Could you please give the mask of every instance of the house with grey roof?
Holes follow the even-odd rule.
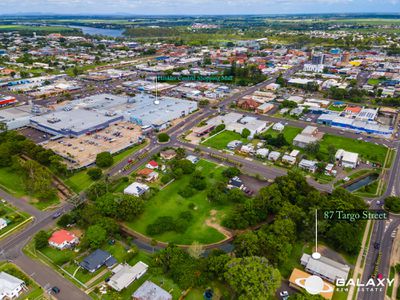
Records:
[[[12,299],[18,297],[22,291],[25,287],[25,285],[24,281],[16,277],[5,272],[0,272],[0,299]]]
[[[172,295],[157,285],[150,281],[145,281],[133,294],[132,296],[133,300],[172,300]]]

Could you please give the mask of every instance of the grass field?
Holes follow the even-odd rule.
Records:
[[[28,31],[32,32],[51,33],[56,33],[75,32],[79,32],[79,31],[73,28],[66,27],[62,26],[35,26],[15,25],[0,25],[0,32],[3,31]]]
[[[301,128],[289,126],[285,126],[284,130],[282,132],[287,142],[292,143],[293,139],[295,138],[297,134],[299,134],[302,130]],[[279,133],[279,132],[271,128],[266,131],[266,134],[270,134],[271,136],[276,137]]]
[[[341,112],[342,111],[345,109],[345,106],[338,106],[330,105],[328,108],[328,110]]]
[[[331,145],[335,146],[336,149],[344,149],[344,150],[358,153],[363,159],[379,163],[383,166],[388,149],[386,147],[363,141],[353,139],[341,136],[338,136],[327,134],[326,133],[320,143],[320,150],[323,154],[328,155],[328,146]]]
[[[127,224],[130,228],[146,235],[146,229],[148,225],[153,223],[158,217],[165,216],[171,216],[175,218],[182,212],[190,210],[188,207],[190,203],[195,204],[196,208],[192,210],[193,218],[189,225],[184,233],[178,233],[174,231],[167,232],[160,235],[154,236],[157,240],[165,242],[171,242],[179,244],[190,244],[195,241],[204,244],[218,242],[224,238],[223,234],[205,224],[206,219],[210,218],[210,212],[213,208],[218,211],[216,218],[220,219],[230,208],[226,206],[216,206],[208,202],[206,198],[206,191],[199,191],[193,196],[186,199],[180,196],[178,192],[189,183],[190,176],[185,176],[174,182],[158,193],[151,199],[146,204],[144,213],[134,221]],[[208,185],[212,184],[218,178],[220,178],[223,168],[205,160],[200,160],[197,165],[197,169],[201,171],[206,177]]]
[[[203,143],[204,146],[208,146],[217,149],[221,150],[223,149],[227,149],[226,147],[228,143],[234,140],[239,140],[243,142],[247,142],[247,139],[243,139],[240,134],[232,131],[231,131],[226,130],[221,132],[213,137],[207,140]]]
[[[37,209],[43,210],[51,206],[58,204],[60,201],[56,195],[53,199],[48,199],[45,201],[40,201],[35,198],[35,195],[30,195],[26,189],[22,178],[14,171],[10,168],[0,168],[0,187],[7,192],[18,198],[24,197],[28,199],[30,204],[34,205]]]
[[[382,80],[371,78],[369,78],[367,83],[370,85],[378,85],[381,81]]]

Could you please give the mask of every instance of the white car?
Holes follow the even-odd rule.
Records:
[[[284,298],[288,297],[289,295],[288,291],[282,291],[281,293],[280,291],[280,296]]]

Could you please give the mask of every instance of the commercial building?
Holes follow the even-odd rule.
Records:
[[[353,131],[359,132],[363,132],[368,134],[379,135],[387,137],[391,136],[393,133],[393,128],[385,125],[380,124],[375,121],[369,121],[353,119],[354,118],[343,117],[336,113],[330,113],[328,114],[323,114],[317,118],[317,123],[320,124],[340,128]]]
[[[359,160],[359,156],[358,153],[350,152],[346,151],[342,149],[340,149],[336,152],[335,156],[336,160],[337,161],[345,168],[356,168],[358,164]]]
[[[126,264],[122,265],[122,264],[117,265],[112,271],[113,274],[107,284],[115,290],[119,292],[120,291],[127,287],[136,280],[143,276],[148,270],[148,265],[140,261],[133,266]]]
[[[91,133],[105,128],[116,122],[123,120],[123,116],[118,114],[112,115],[103,114],[99,112],[81,109],[75,109],[73,110],[61,110],[39,116],[35,116],[30,119],[30,125],[39,130],[53,135],[74,136],[76,137],[87,133]]]
[[[318,259],[314,259],[311,255],[303,254],[301,258],[301,263],[305,268],[306,271],[310,273],[321,277],[333,283],[340,279],[347,280],[350,270],[349,266],[335,261],[326,257],[322,257]]]
[[[29,125],[32,114],[31,109],[32,111],[32,106],[28,105],[24,105],[24,106],[13,107],[0,110],[0,122],[4,124],[5,124],[8,130],[12,130],[20,128]]]

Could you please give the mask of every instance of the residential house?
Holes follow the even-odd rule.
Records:
[[[195,164],[200,161],[199,157],[192,155],[188,155],[186,158],[186,160],[188,160],[194,164]]]
[[[287,154],[285,154],[284,156],[283,154],[282,161],[282,162],[287,164],[294,165],[296,162],[296,158],[291,156]]]
[[[168,150],[161,151],[160,153],[160,157],[165,160],[170,160],[174,158],[175,158],[176,154],[176,151],[172,149],[168,149]]]
[[[118,292],[129,286],[133,282],[138,279],[146,273],[148,269],[148,265],[140,261],[133,266],[126,264],[120,264],[115,267],[112,271],[112,275],[107,283],[111,287]]]
[[[132,298],[134,300],[172,300],[172,295],[157,285],[150,281],[146,281],[133,293]]]
[[[302,159],[299,164],[299,166],[300,168],[312,173],[316,173],[315,172],[317,169],[317,161],[313,161],[304,159]]]
[[[51,236],[48,240],[49,245],[58,249],[62,250],[74,247],[76,245],[79,243],[79,238],[72,233],[66,230],[65,231],[64,229],[53,232]]]
[[[6,219],[2,218],[0,218],[0,230],[6,227],[7,227],[8,223]]]
[[[153,170],[148,168],[144,168],[144,169],[138,171],[137,174],[138,175],[145,179],[148,182],[156,181],[159,176],[159,174]]]
[[[159,167],[158,163],[156,161],[152,160],[153,161],[148,162],[146,165],[147,168],[152,169],[158,169]]]
[[[256,112],[260,114],[264,114],[268,112],[274,108],[274,105],[270,103],[263,103],[263,104],[258,107],[257,106]]]
[[[97,249],[85,258],[79,265],[86,270],[92,273],[96,271],[105,265],[109,268],[113,266],[117,263],[116,259],[109,253],[106,251],[99,249]]]
[[[265,158],[267,157],[269,153],[269,149],[265,148],[259,148],[258,150],[257,148],[256,155],[261,158]]]
[[[139,197],[147,192],[150,188],[145,184],[143,184],[138,182],[134,182],[124,189],[123,193],[125,194],[132,195],[138,197]]]
[[[239,101],[238,102],[237,106],[245,110],[251,110],[253,111],[257,109],[260,105],[261,104],[252,99],[243,99]]]
[[[227,147],[228,149],[233,151],[234,150],[241,146],[243,144],[242,142],[238,140],[236,140],[229,142],[227,145]]]
[[[268,156],[268,160],[272,161],[276,161],[280,158],[281,154],[280,152],[276,151],[271,151]]]
[[[285,126],[281,123],[277,122],[279,123],[275,123],[272,128],[273,130],[281,132],[283,131]]]
[[[2,271],[1,273],[0,271],[0,299],[10,299],[17,298],[25,287],[25,285],[24,281],[14,276]]]

